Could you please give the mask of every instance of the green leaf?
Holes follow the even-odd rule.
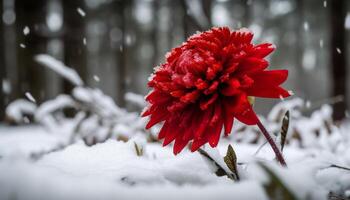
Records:
[[[269,177],[269,181],[270,180],[268,183],[264,184],[264,188],[266,193],[269,197],[270,200],[281,200],[279,199],[288,200],[296,200],[298,199],[288,188],[278,176],[268,167],[264,164],[260,162],[258,163],[261,167],[266,173]]]
[[[281,134],[281,150],[282,152],[286,141],[286,138],[289,126],[290,116],[289,111],[287,111],[284,116],[282,121]]]
[[[227,151],[225,158],[224,156],[224,161],[229,169],[235,174],[237,180],[239,180],[239,178],[237,168],[237,157],[233,148],[231,145],[229,145]]]

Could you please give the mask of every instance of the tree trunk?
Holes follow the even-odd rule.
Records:
[[[21,96],[28,92],[39,102],[43,100],[44,94],[44,87],[43,87],[45,78],[43,74],[43,71],[34,60],[34,56],[40,53],[46,53],[47,38],[45,34],[45,27],[43,16],[45,16],[46,0],[38,0],[34,1],[16,1],[15,4],[16,16],[17,44],[12,44],[17,46],[18,63],[19,71],[19,76],[20,84],[19,91]],[[26,35],[22,32],[26,26],[30,29],[30,33]]]
[[[117,98],[117,102],[119,106],[124,107],[126,106],[125,98],[124,98],[126,91],[126,78],[127,74],[126,72],[128,53],[128,47],[126,39],[128,33],[127,28],[128,12],[129,14],[130,10],[131,1],[118,1],[116,5],[116,9],[119,14],[120,18],[119,25],[120,29],[122,32],[122,36],[120,48],[117,54],[118,62],[117,76],[118,76],[117,88],[118,94]]]
[[[305,29],[304,31],[303,25],[305,18],[304,11],[304,7],[303,0],[298,0],[296,1],[295,18],[295,25],[296,37],[298,38],[295,44],[295,58],[297,74],[299,77],[297,83],[297,88],[294,88],[297,90],[303,92],[299,95],[304,96],[305,96],[305,92],[307,91],[305,80],[305,68],[304,70],[302,59],[303,61],[304,47],[305,44],[304,39],[304,35]]]
[[[6,80],[8,84],[8,91],[7,97],[8,96],[7,102],[10,102],[18,98],[19,98],[19,76],[18,71],[16,47],[17,47],[16,42],[16,29],[15,20],[11,19],[11,21],[9,16],[6,20],[2,19],[3,25],[3,38],[4,46],[2,47],[4,50],[3,54],[4,56],[4,66],[6,73]],[[3,0],[3,10],[9,14],[15,14],[15,9],[14,0]]]
[[[330,0],[331,14],[331,57],[332,69],[333,87],[332,96],[342,96],[344,100],[337,102],[333,105],[333,118],[335,121],[339,121],[345,118],[346,105],[347,101],[346,94],[346,54],[346,31],[344,25],[346,14],[346,0]]]
[[[74,68],[81,77],[84,82],[86,82],[87,75],[86,64],[86,48],[83,42],[85,35],[85,21],[84,16],[77,10],[81,10],[86,12],[86,8],[83,0],[68,0],[63,2],[63,8],[64,30],[64,51],[65,57],[64,61],[67,66]],[[72,89],[72,85],[66,81],[64,83],[64,89],[65,93],[69,93]]]
[[[6,77],[5,76],[6,72],[4,62],[4,45],[3,24],[3,20],[1,20],[0,25],[0,122],[4,120],[5,112],[5,106],[6,108],[5,99],[5,93],[3,89],[3,84]],[[3,0],[1,0],[0,3],[0,16],[3,16]]]

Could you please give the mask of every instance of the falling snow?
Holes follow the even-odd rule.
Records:
[[[315,50],[313,49],[308,49],[304,52],[302,61],[303,67],[305,70],[310,71],[314,69],[316,65],[316,57],[317,55]]]
[[[319,43],[320,48],[323,48],[324,46],[324,42],[322,38],[321,40],[320,38]]]
[[[304,22],[303,27],[305,31],[309,31],[309,23],[308,22]]]
[[[35,98],[30,94],[32,93],[26,92],[25,95],[28,99],[29,100],[34,103],[36,103],[36,102]]]
[[[85,11],[79,7],[78,6],[77,11],[82,17],[85,17],[86,15]]]
[[[100,78],[96,75],[94,75],[93,78],[96,82],[99,82],[100,80]]]
[[[305,104],[306,108],[310,108],[311,106],[311,101],[307,100]]]
[[[337,53],[339,54],[343,53],[342,52],[340,48],[336,48]]]
[[[30,32],[30,30],[28,26],[25,26],[24,30],[23,28],[23,33],[24,35],[28,35]]]
[[[345,19],[345,24],[344,25],[347,30],[349,30],[350,28],[350,12],[348,12]]]

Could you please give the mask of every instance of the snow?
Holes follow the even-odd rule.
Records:
[[[23,128],[10,128],[6,127],[0,129],[0,154],[2,158],[0,162],[0,170],[7,173],[0,173],[0,195],[1,199],[7,199],[12,195],[16,195],[17,199],[35,199],[39,197],[46,199],[111,199],[117,197],[124,199],[134,199],[142,195],[142,199],[236,199],[268,199],[262,186],[269,181],[268,177],[254,161],[245,156],[255,149],[255,145],[241,144],[234,144],[239,162],[252,162],[241,169],[244,179],[239,182],[233,182],[224,177],[216,177],[198,153],[191,153],[187,151],[177,156],[172,155],[170,147],[163,148],[159,143],[147,143],[139,136],[127,142],[111,140],[89,147],[82,142],[78,142],[60,151],[49,153],[36,162],[25,159],[35,152],[40,152],[58,144],[60,140],[57,135],[48,134],[41,127],[31,126]],[[308,151],[287,146],[285,156],[289,165],[289,169],[283,169],[276,164],[267,165],[276,172],[292,191],[293,191],[301,198],[310,197],[310,199],[326,199],[327,189],[338,190],[350,184],[348,172],[335,169],[322,169],[326,165],[319,160],[322,154],[310,156]],[[141,156],[137,156],[134,145],[135,141],[148,150]],[[218,150],[208,148],[209,154],[223,163]],[[226,147],[226,143],[218,147],[222,154]],[[264,152],[269,155],[272,152]]]
[[[85,17],[86,15],[85,11],[79,7],[78,6],[77,11],[82,17]]]
[[[303,27],[305,31],[309,31],[309,23],[305,21],[303,25]]]
[[[316,50],[311,49],[307,49],[303,55],[302,64],[303,64],[303,68],[307,71],[312,71],[315,67],[316,65],[317,55],[315,51]]]
[[[60,13],[56,12],[51,12],[47,15],[46,19],[46,23],[48,27],[51,31],[55,32],[61,29],[63,25],[63,17]]]
[[[125,100],[140,107],[144,107],[146,106],[146,102],[143,96],[141,95],[130,92],[127,92],[125,95]]]
[[[26,35],[28,35],[30,32],[30,30],[28,26],[25,26],[23,30],[23,34]]]
[[[2,20],[6,25],[10,25],[14,23],[16,19],[16,15],[13,9],[5,9],[2,16]]]
[[[287,14],[294,10],[295,8],[291,2],[289,1],[275,1],[271,2],[269,10],[272,16],[278,16]]]
[[[347,30],[349,30],[350,28],[350,12],[348,12],[345,19],[345,24],[344,25]]]
[[[319,42],[320,48],[323,48],[324,44],[323,38],[322,40],[321,38]]]
[[[100,78],[96,75],[94,75],[93,78],[96,82],[99,82],[100,80]]]
[[[6,109],[6,115],[10,118],[14,120],[16,122],[20,122],[23,120],[23,116],[26,114],[32,114],[36,111],[37,107],[35,104],[27,100],[23,99],[18,99],[9,104]]]
[[[327,1],[325,0],[323,2],[323,7],[325,7],[326,9],[327,5]]]
[[[26,48],[26,45],[22,43],[20,43],[20,47],[22,48]]]
[[[30,94],[32,93],[26,92],[25,95],[28,99],[29,100],[34,103],[36,103],[36,102],[35,98]]]
[[[13,103],[9,108],[18,108],[14,115],[21,120],[20,108],[32,106],[31,110],[39,124],[14,127],[0,126],[0,172],[0,199],[8,199],[14,196],[19,199],[116,199],[166,199],[270,199],[264,189],[273,179],[262,166],[266,166],[278,177],[288,190],[300,199],[310,199],[321,200],[326,199],[329,191],[344,195],[348,192],[350,185],[350,171],[329,166],[336,165],[350,167],[349,133],[350,124],[343,124],[338,127],[331,123],[332,110],[330,106],[324,104],[309,116],[304,116],[303,111],[309,102],[298,98],[284,100],[274,107],[267,118],[260,116],[262,122],[271,133],[278,133],[281,126],[280,122],[286,110],[290,111],[290,122],[287,137],[287,142],[283,153],[289,168],[280,167],[274,160],[274,154],[269,145],[263,145],[257,154],[256,152],[265,141],[255,126],[246,126],[236,121],[232,133],[229,137],[222,138],[217,148],[212,148],[207,145],[203,149],[225,171],[230,172],[223,159],[229,144],[233,145],[237,158],[240,181],[233,181],[225,176],[217,177],[214,173],[217,169],[213,162],[206,159],[197,152],[192,153],[187,148],[177,156],[173,155],[171,146],[162,147],[162,143],[149,137],[156,137],[160,127],[156,126],[149,131],[143,129],[146,121],[140,118],[138,113],[130,113],[116,106],[112,100],[97,89],[82,87],[76,87],[71,95],[62,95],[41,105],[37,109],[35,104],[26,100],[21,103]],[[112,125],[112,137],[103,142],[88,147],[82,139],[86,136],[99,137],[107,132],[110,125]],[[71,106],[80,110],[73,119],[63,118],[57,112],[64,106]],[[82,137],[78,137],[71,143],[67,140],[74,132],[76,125],[84,119],[79,132]],[[127,99],[144,105],[144,101],[139,95],[130,93]],[[85,119],[87,107],[92,114]],[[123,141],[117,141],[118,136],[124,136]],[[299,134],[299,139],[294,135]]]
[[[75,85],[79,86],[83,85],[83,81],[82,80],[79,76],[76,71],[66,66],[60,61],[56,59],[49,55],[44,54],[40,54],[36,56],[35,55],[35,60],[39,63],[49,68],[62,76],[68,80]]]
[[[341,54],[342,53],[341,49],[337,47],[336,50],[338,54]]]
[[[11,84],[9,80],[7,79],[3,79],[2,82],[2,89],[1,87],[2,91],[6,94],[9,94],[11,91]]]

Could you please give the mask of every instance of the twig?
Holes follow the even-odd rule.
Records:
[[[259,128],[265,137],[267,141],[270,145],[276,156],[276,158],[279,162],[281,165],[286,167],[287,165],[281,152],[277,146],[275,142],[270,135],[259,119],[258,120],[257,124]]]
[[[350,171],[350,168],[346,167],[333,164],[330,164],[332,165],[322,168],[323,169],[332,168],[336,168],[348,171]]]
[[[261,145],[259,147],[254,154],[255,157],[261,150],[268,142],[267,141],[265,142]]]

